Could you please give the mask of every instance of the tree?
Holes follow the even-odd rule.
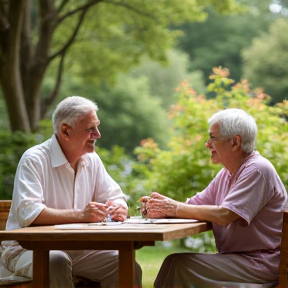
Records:
[[[197,21],[205,19],[204,7],[213,4],[221,11],[233,11],[237,7],[233,0],[218,1],[210,0],[197,2],[192,0],[174,1],[167,0],[155,1],[115,0],[21,0],[0,0],[0,82],[8,112],[11,130],[35,131],[41,118],[57,96],[61,82],[61,77],[65,58],[75,42],[80,45],[89,39],[90,50],[95,50],[98,54],[94,63],[86,63],[82,69],[91,76],[99,77],[102,73],[106,75],[115,75],[119,70],[127,69],[137,62],[141,55],[146,54],[156,59],[164,59],[164,50],[171,46],[179,32],[167,29],[169,24],[179,24],[185,21]],[[54,89],[43,99],[40,94],[42,84],[47,70],[53,63],[58,65]],[[82,54],[84,60],[86,55]]]
[[[243,69],[243,76],[249,80],[253,87],[262,87],[272,98],[272,102],[275,103],[282,102],[282,100],[288,98],[288,69],[287,65],[288,61],[288,40],[287,36],[288,22],[288,18],[279,18],[271,25],[269,33],[265,33],[260,37],[254,39],[251,46],[243,51],[244,66]]]
[[[242,76],[242,68],[243,62],[241,56],[242,49],[250,46],[253,38],[261,35],[261,33],[268,31],[269,24],[274,21],[275,17],[269,10],[269,6],[270,0],[238,0],[246,6],[246,9],[240,14],[221,15],[211,7],[207,8],[208,17],[205,22],[184,23],[182,27],[184,33],[183,37],[180,37],[178,47],[189,55],[190,61],[190,71],[201,70],[204,74],[204,78],[208,85],[208,78],[211,72],[211,67],[229,67],[231,76],[235,81],[239,81]]]
[[[193,73],[189,72],[189,58],[188,54],[182,52],[183,51],[175,50],[176,49],[167,51],[168,63],[167,65],[162,65],[158,62],[150,60],[146,58],[137,67],[133,68],[129,74],[134,78],[139,76],[143,77],[143,76],[147,79],[152,95],[156,95],[160,97],[163,106],[165,110],[169,110],[171,104],[174,104],[176,100],[175,97],[174,89],[179,86],[182,81],[185,80],[190,83],[193,83],[193,89],[197,91],[200,94],[205,92],[205,85],[202,73],[199,71],[193,71]]]

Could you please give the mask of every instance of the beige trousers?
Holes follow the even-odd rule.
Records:
[[[154,285],[155,288],[224,288],[247,288],[270,287],[274,287],[277,282],[277,276],[264,272],[254,268],[253,265],[258,265],[238,254],[222,254],[218,253],[214,254],[206,253],[177,253],[170,255],[165,259],[157,276]]]
[[[50,288],[72,288],[74,287],[72,275],[82,276],[94,280],[100,280],[102,288],[118,288],[118,251],[113,250],[109,251],[96,250],[96,251],[89,250],[71,251],[58,251],[50,251],[49,255],[50,259],[49,267],[50,271]],[[21,271],[22,276],[32,278],[33,265],[32,264],[33,252],[28,250],[22,253],[15,264],[15,274],[20,274],[19,271]],[[141,283],[142,279],[142,272],[140,266],[135,262],[135,287],[140,288],[142,287]]]

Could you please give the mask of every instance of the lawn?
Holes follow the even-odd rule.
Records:
[[[156,245],[152,247],[144,247],[136,251],[136,260],[141,267],[143,272],[142,279],[143,288],[152,288],[154,281],[163,261],[168,254],[179,252],[183,252],[188,250],[186,249],[175,246],[173,242],[166,243],[165,241],[163,246],[163,242],[156,242]],[[167,245],[172,243],[172,245]]]

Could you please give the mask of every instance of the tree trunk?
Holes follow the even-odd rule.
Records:
[[[12,131],[16,130],[20,130],[28,132],[30,131],[30,126],[24,100],[24,95],[19,67],[20,63],[19,53],[20,47],[20,38],[22,25],[23,13],[25,10],[27,4],[27,0],[10,0],[10,4],[5,4],[4,1],[0,1],[1,18],[4,19],[0,25],[0,84],[2,88],[6,103],[9,116],[10,126]],[[7,18],[7,25],[2,25],[4,22],[6,16]],[[13,10],[8,8],[13,7]]]
[[[26,107],[29,118],[31,130],[34,132],[38,130],[38,125],[41,119],[40,106],[40,89],[47,68],[49,64],[49,52],[51,45],[51,40],[55,27],[56,15],[54,7],[54,0],[47,1],[39,1],[39,13],[40,17],[39,32],[39,40],[36,47],[33,52],[33,44],[31,41],[30,19],[28,15],[24,18],[23,33],[23,42],[21,46],[23,50],[22,69],[22,75],[25,98]]]

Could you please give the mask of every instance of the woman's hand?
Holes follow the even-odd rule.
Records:
[[[149,218],[158,218],[177,217],[176,213],[177,213],[178,204],[180,204],[178,202],[170,198],[160,194],[156,192],[152,192],[150,196],[150,197],[145,196],[141,198],[142,206],[141,212]]]

